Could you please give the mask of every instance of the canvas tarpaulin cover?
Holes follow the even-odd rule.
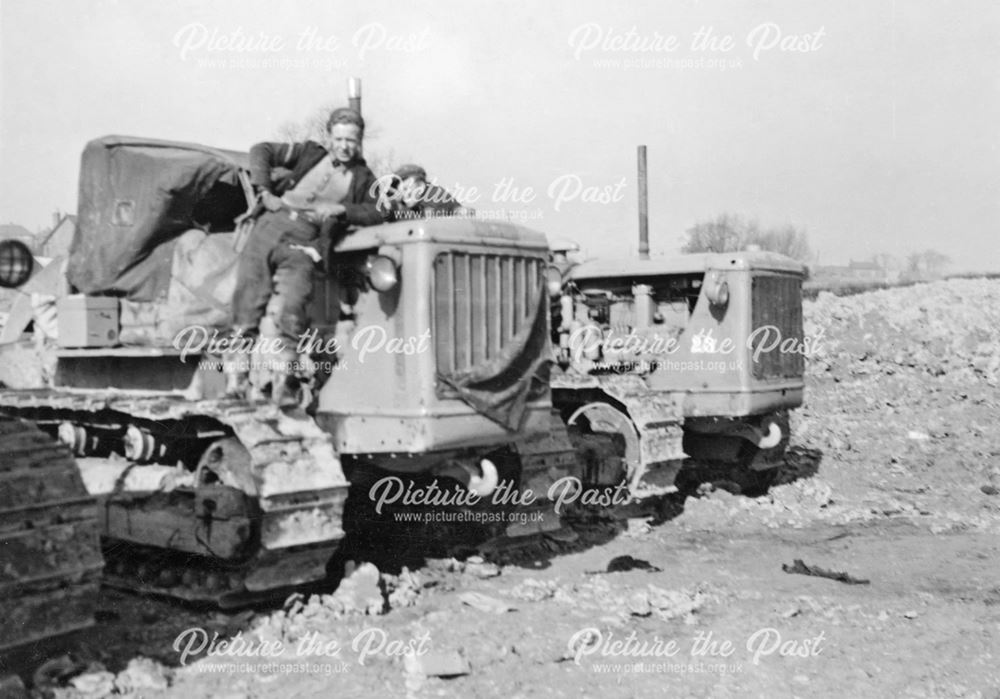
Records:
[[[88,142],[83,154],[81,165],[77,229],[71,245],[67,275],[70,283],[83,293],[122,295],[133,301],[159,301],[165,299],[169,288],[174,244],[180,234],[208,220],[229,222],[228,230],[232,230],[232,219],[245,208],[238,173],[246,164],[246,155],[192,144],[112,136]]]
[[[438,374],[438,381],[457,392],[460,398],[477,411],[512,431],[518,430],[522,422],[528,397],[534,381],[547,383],[549,365],[551,358],[547,353],[547,298],[545,287],[541,285],[541,291],[535,304],[533,315],[496,358],[466,371],[449,374]]]
[[[186,329],[195,326],[207,329],[224,329],[232,324],[232,300],[236,282],[238,256],[234,248],[235,233],[220,233],[209,235],[198,229],[191,229],[179,236],[174,244],[167,299],[155,302],[122,301],[120,318],[121,328],[119,339],[124,345],[143,345],[166,346],[175,345]]]

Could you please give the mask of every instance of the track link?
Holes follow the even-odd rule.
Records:
[[[0,415],[0,588],[0,650],[92,626],[103,562],[98,539],[97,509],[95,501],[86,491],[75,462],[68,449],[29,423]]]

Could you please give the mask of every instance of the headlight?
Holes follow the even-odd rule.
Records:
[[[366,274],[373,288],[380,292],[385,292],[394,288],[399,283],[398,270],[395,261],[388,257],[383,255],[372,256],[368,258],[366,264]]]
[[[16,288],[27,282],[31,275],[34,265],[34,259],[30,250],[25,244],[17,240],[8,239],[0,242],[0,287],[9,288]]]
[[[562,274],[559,268],[551,264],[547,269],[546,274],[546,285],[549,296],[554,298],[560,296],[562,291]]]
[[[716,307],[723,308],[728,304],[729,298],[729,289],[728,284],[721,273],[717,272],[713,272],[710,278],[706,283],[705,288],[706,295],[711,305]]]

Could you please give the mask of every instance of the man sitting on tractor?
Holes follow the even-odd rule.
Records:
[[[334,241],[350,227],[381,224],[387,216],[377,206],[374,175],[360,155],[365,122],[358,112],[345,107],[332,111],[327,124],[325,144],[309,141],[294,143],[258,143],[250,149],[251,182],[258,195],[254,225],[240,257],[233,303],[234,335],[242,348],[251,346],[258,333],[265,338],[278,340],[266,344],[281,349],[272,353],[267,370],[271,375],[271,398],[281,404],[296,362],[296,345],[308,325],[307,306],[312,295],[314,266],[327,256]],[[244,398],[249,385],[250,352],[242,352],[236,361],[226,362],[227,395]]]

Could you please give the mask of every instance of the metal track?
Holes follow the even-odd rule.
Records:
[[[0,650],[63,634],[92,625],[103,563],[98,540],[97,509],[94,499],[88,495],[69,450],[29,423],[0,416],[0,620]]]
[[[342,514],[349,487],[330,439],[307,414],[284,412],[269,404],[254,405],[233,401],[192,402],[161,395],[38,391],[0,393],[0,410],[31,420],[52,431],[68,423],[89,433],[121,436],[125,428],[138,429],[152,445],[153,460],[167,461],[186,451],[171,444],[192,443],[199,451],[210,445],[197,464],[142,464],[105,451],[79,460],[84,483],[99,496],[97,508],[102,544],[109,563],[106,582],[115,586],[228,608],[248,604],[324,577],[326,564],[343,537]]]

